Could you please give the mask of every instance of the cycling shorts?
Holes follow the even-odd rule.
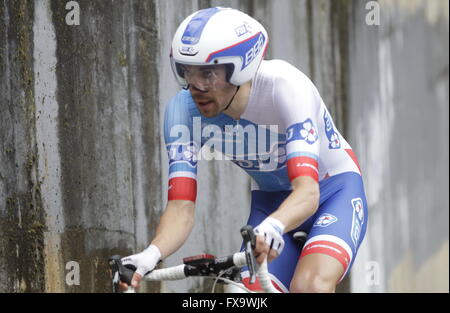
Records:
[[[281,291],[287,293],[299,258],[305,255],[316,253],[326,254],[336,259],[342,264],[344,271],[340,281],[345,277],[352,265],[366,231],[368,216],[367,206],[362,178],[358,173],[348,172],[330,177],[320,182],[320,201],[318,211],[297,228],[283,235],[285,246],[280,256],[269,263],[268,267],[274,286]],[[285,191],[269,192],[268,191],[252,191],[251,212],[247,223],[256,228],[265,218],[274,212],[292,191]],[[293,238],[293,233],[303,231],[309,234],[301,252],[299,242]],[[244,285],[253,290],[260,288],[258,284],[249,285],[249,275],[248,268],[243,268],[241,274]]]

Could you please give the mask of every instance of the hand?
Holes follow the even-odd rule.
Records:
[[[123,265],[133,265],[136,269],[132,279],[131,286],[134,288],[138,288],[140,282],[145,275],[154,269],[157,263],[160,259],[161,255],[160,251],[158,247],[154,245],[150,245],[149,247],[140,253],[125,257],[121,259]],[[129,285],[124,282],[119,282],[119,287],[124,291],[128,290]]]
[[[257,263],[261,264],[267,256],[268,262],[270,262],[280,255],[284,247],[284,241],[282,236],[285,227],[280,221],[272,217],[268,217],[259,225],[254,229],[256,235],[256,243],[254,251]]]

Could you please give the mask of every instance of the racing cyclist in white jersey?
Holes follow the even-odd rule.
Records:
[[[173,38],[170,57],[175,77],[184,88],[166,106],[164,129],[169,161],[169,179],[168,202],[150,246],[142,252],[122,259],[124,264],[133,264],[137,269],[131,285],[137,287],[143,275],[152,270],[158,262],[178,250],[188,237],[194,225],[194,210],[197,192],[197,158],[202,145],[211,145],[226,155],[252,177],[252,203],[248,224],[253,225],[257,236],[255,251],[257,262],[261,263],[267,256],[272,280],[275,287],[284,292],[334,292],[337,285],[349,271],[365,234],[368,215],[364,189],[359,166],[352,149],[336,128],[328,111],[313,83],[300,71],[286,62],[279,60],[263,61],[268,42],[268,35],[263,26],[253,18],[235,9],[216,7],[194,12],[181,23]],[[233,139],[235,144],[245,142],[244,154],[230,153],[226,148],[224,135],[217,140],[214,136],[194,135],[196,119],[200,121],[201,129],[208,127],[253,127],[255,138],[266,132],[275,140],[262,149],[260,145],[256,151],[250,151],[253,138]],[[292,235],[300,230],[309,234],[302,251]],[[249,284],[247,271],[242,271],[243,282],[251,289],[258,289],[260,284]],[[178,127],[189,129],[191,135],[187,138],[176,136]],[[127,288],[126,283],[121,283],[123,289]]]

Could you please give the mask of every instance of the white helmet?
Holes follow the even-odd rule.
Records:
[[[179,84],[183,86],[187,86],[181,64],[196,65],[212,65],[223,64],[227,65],[227,81],[233,85],[240,86],[253,78],[262,60],[268,45],[268,36],[266,31],[260,23],[243,12],[230,8],[216,7],[197,11],[186,18],[179,26],[173,38],[170,57],[173,72]]]

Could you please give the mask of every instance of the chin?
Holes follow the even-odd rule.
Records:
[[[197,107],[199,111],[204,117],[211,118],[218,116],[220,113],[219,111],[214,108],[208,107],[210,108],[204,109],[206,108],[202,108],[198,106]]]
[[[219,115],[219,113],[215,112],[204,112],[200,111],[200,112],[204,117],[211,118],[215,117]]]

